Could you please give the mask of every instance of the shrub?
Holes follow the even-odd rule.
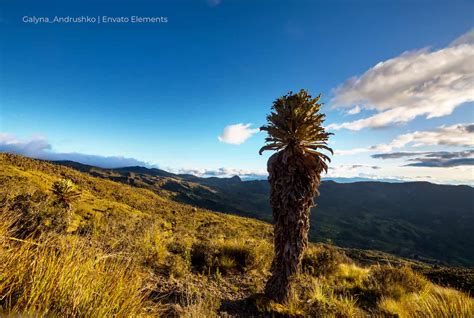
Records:
[[[426,286],[428,282],[423,276],[412,271],[410,268],[406,267],[397,268],[389,265],[377,265],[371,267],[369,271],[361,282],[357,282],[350,287],[350,292],[358,295],[359,303],[363,308],[370,309],[376,308],[378,303],[381,298],[389,298],[398,299],[405,294],[419,292]]]
[[[37,237],[42,233],[51,230],[57,232],[61,232],[65,230],[67,226],[66,211],[48,205],[47,195],[40,191],[36,191],[32,194],[26,193],[18,195],[7,201],[7,202],[3,210],[6,218],[6,214],[10,214],[15,216],[15,222],[11,224],[12,229],[11,236],[22,239],[29,237]]]
[[[238,241],[231,241],[233,240],[221,243],[220,248],[218,262],[219,266],[224,270],[230,270],[233,268],[243,271],[255,265],[256,257],[254,247],[255,246],[247,243],[248,242]]]
[[[307,249],[303,257],[302,264],[303,271],[311,274],[317,277],[326,276],[333,274],[337,269],[340,263],[348,261],[347,257],[339,252],[334,248],[329,247],[320,245],[322,246],[313,246]]]
[[[262,255],[266,255],[265,253],[259,254],[258,252],[267,246],[263,247],[253,242],[246,242],[234,240],[224,240],[220,241],[203,241],[193,244],[191,250],[191,264],[197,271],[204,272],[209,271],[214,272],[219,269],[223,273],[227,273],[236,271],[245,272],[263,265],[266,266],[267,258],[262,259]]]
[[[11,225],[14,230],[11,234],[15,237],[20,238],[25,238],[36,235],[39,231],[41,223],[41,218],[38,210],[32,196],[27,193],[25,194],[21,194],[13,198],[10,203],[8,209],[12,215],[15,215],[15,222]]]
[[[191,248],[191,263],[195,270],[201,272],[208,269],[212,268],[215,262],[214,260],[217,253],[216,248],[211,242],[201,241],[203,242],[198,242],[193,244]]]
[[[415,273],[408,267],[397,268],[389,265],[378,266],[373,267],[369,275],[364,283],[367,289],[371,290],[376,297],[379,298],[383,296],[387,297],[391,297],[396,299],[407,293],[419,292],[428,284],[427,280],[419,274]]]

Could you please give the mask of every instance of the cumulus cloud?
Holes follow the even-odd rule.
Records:
[[[406,52],[399,56],[379,63],[360,76],[351,78],[334,90],[335,96],[331,101],[333,108],[348,108],[357,105],[366,110],[375,111],[374,115],[359,120],[329,125],[328,129],[341,129],[360,130],[367,127],[375,128],[387,126],[397,123],[408,122],[419,116],[430,118],[445,116],[451,114],[456,108],[465,103],[474,101],[474,96],[472,86],[474,82],[474,29],[454,41],[447,47],[434,51],[428,49]]]
[[[238,124],[229,125],[225,127],[222,133],[218,138],[218,140],[225,143],[238,145],[243,143],[253,135],[260,131],[258,128],[250,128],[251,124],[238,123]]]
[[[457,124],[450,126],[442,126],[430,131],[418,131],[401,135],[392,140],[390,143],[376,145],[364,148],[357,148],[346,150],[336,150],[336,155],[351,155],[369,152],[389,152],[395,149],[399,149],[408,145],[413,147],[430,146],[434,146],[438,145],[443,146],[454,146],[467,147],[474,146],[474,126],[473,122],[468,124]]]
[[[216,169],[180,169],[176,170],[176,173],[181,174],[189,174],[200,177],[229,177],[238,176],[244,179],[263,179],[267,177],[267,172],[263,170],[253,170],[233,168],[227,168],[223,167]]]
[[[78,162],[84,164],[105,168],[115,168],[129,166],[137,166],[153,167],[150,164],[133,158],[129,158],[118,156],[104,156],[76,153],[63,153],[54,151],[46,138],[39,136],[34,136],[27,140],[22,140],[10,134],[0,133],[0,152],[6,152],[18,154],[38,159],[55,161],[62,160],[66,160]]]

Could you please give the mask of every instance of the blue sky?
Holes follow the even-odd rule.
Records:
[[[473,136],[469,124],[473,123],[473,65],[474,38],[472,34],[474,3],[469,1],[177,1],[1,1],[1,43],[0,150],[17,152],[37,157],[76,159],[111,166],[127,164],[136,161],[116,157],[134,158],[138,163],[147,163],[178,172],[192,170],[198,175],[264,174],[268,155],[258,156],[265,135],[254,130],[264,123],[273,100],[291,90],[307,89],[314,95],[322,93],[329,130],[336,132],[331,142],[336,150],[330,176],[341,177],[395,178],[405,180],[425,180],[444,183],[471,183],[473,178],[472,161]],[[167,17],[168,23],[90,23],[24,23],[23,17],[82,16],[129,17],[133,15]],[[417,152],[395,159],[373,158],[374,153]],[[441,150],[452,155],[440,157]],[[440,136],[450,136],[442,142]]]

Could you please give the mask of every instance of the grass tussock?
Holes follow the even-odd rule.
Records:
[[[0,259],[0,307],[10,313],[41,315],[90,317],[117,316],[132,316],[140,314],[146,306],[146,293],[143,287],[145,283],[142,276],[128,259],[118,255],[104,254],[96,249],[92,248],[84,241],[75,237],[60,239],[56,237],[42,237],[34,242],[27,240],[21,241],[13,240],[5,219],[2,219],[1,235],[3,238]]]
[[[307,275],[300,275],[293,283],[293,287],[291,291],[289,299],[283,304],[270,302],[263,306],[259,305],[261,310],[273,314],[295,317],[364,317],[364,311],[357,306],[357,300],[353,295],[340,294],[336,294],[333,288],[324,281],[320,279]]]
[[[437,286],[428,286],[423,292],[417,293],[411,293],[403,295],[397,299],[388,297],[382,298],[379,304],[380,310],[385,314],[395,316],[402,318],[409,317],[427,317],[431,318],[444,317],[456,317],[463,318],[474,317],[474,300],[467,295],[454,290]]]

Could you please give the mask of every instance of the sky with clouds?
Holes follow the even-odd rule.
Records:
[[[0,22],[6,31],[1,33],[2,53],[0,84],[0,151],[13,152],[48,160],[71,160],[104,167],[115,167],[135,165],[153,166],[180,173],[190,173],[201,176],[226,176],[239,175],[245,178],[265,177],[268,154],[257,155],[265,137],[258,129],[264,122],[273,100],[291,90],[307,89],[314,95],[322,93],[327,129],[335,133],[330,142],[335,152],[327,177],[385,179],[462,184],[474,184],[474,25],[472,18],[474,3],[467,1],[286,1],[203,0],[199,1],[120,1],[112,6],[110,1],[8,1],[4,1]],[[168,24],[28,24],[21,21],[24,16],[167,16]]]

